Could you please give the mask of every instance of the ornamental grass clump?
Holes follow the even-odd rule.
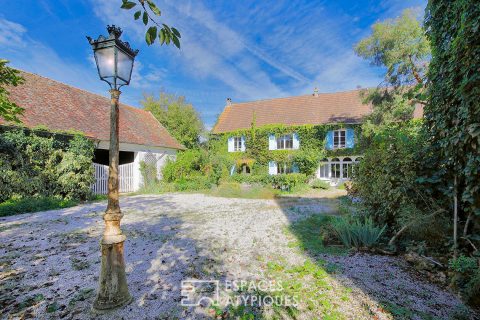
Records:
[[[354,248],[358,249],[363,248],[371,248],[377,243],[380,237],[386,229],[386,225],[381,228],[374,225],[373,220],[369,217],[363,218],[365,219],[346,217],[341,217],[332,222],[333,228],[340,241],[348,248]]]

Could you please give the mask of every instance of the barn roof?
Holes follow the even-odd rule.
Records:
[[[110,128],[110,100],[102,96],[61,83],[38,75],[22,71],[20,75],[25,79],[25,83],[15,87],[8,87],[10,100],[25,109],[24,114],[20,118],[25,126],[31,128],[38,126],[45,126],[51,130],[67,131],[72,130],[80,131],[89,137],[99,140],[108,141]],[[120,114],[119,137],[121,143],[128,143],[141,145],[179,149],[184,148],[156,119],[150,112],[123,104],[119,105]],[[6,122],[0,118],[0,125]]]

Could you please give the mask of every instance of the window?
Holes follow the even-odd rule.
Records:
[[[319,177],[322,178],[329,178],[329,166],[328,161],[327,159],[323,159],[321,162],[319,169]]]
[[[277,174],[287,174],[292,173],[292,167],[288,165],[285,163],[278,163],[277,166]]]
[[[293,149],[293,134],[287,134],[289,135],[284,135],[277,138],[277,149]]]
[[[333,131],[333,136],[334,140],[333,141],[333,147],[334,149],[345,148],[346,146],[346,130],[337,130]]]
[[[242,144],[243,140],[242,137],[234,137],[234,151],[242,151]]]
[[[340,164],[340,160],[337,158],[333,158],[331,164],[330,163],[331,169],[331,178],[341,178]]]
[[[353,165],[354,165],[351,159],[347,157],[348,158],[344,158],[342,162],[342,169],[343,177],[344,179],[348,179],[352,178],[353,169]]]

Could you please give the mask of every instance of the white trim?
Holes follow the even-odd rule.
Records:
[[[127,143],[120,143],[119,146],[119,151],[125,151],[136,152],[140,151],[145,152],[151,152],[156,153],[165,152],[168,154],[176,155],[176,154],[179,149],[155,146],[151,146],[135,144]],[[109,141],[107,140],[103,140],[98,142],[96,149],[110,150],[109,149]]]
[[[317,171],[316,177],[321,180],[328,181],[333,186],[339,185],[340,183],[351,180],[351,178],[344,177],[344,172],[343,168],[345,164],[352,165],[358,163],[357,159],[363,158],[363,156],[350,156],[340,156],[332,158],[332,157],[327,158],[327,161],[320,161]],[[336,178],[337,177],[332,177],[332,165],[340,165],[340,177]],[[351,159],[351,161],[344,162],[345,157]],[[321,175],[325,175],[325,168],[321,167],[326,165],[326,173],[327,177]],[[340,161],[331,161],[335,158]],[[323,169],[323,173],[322,170]]]

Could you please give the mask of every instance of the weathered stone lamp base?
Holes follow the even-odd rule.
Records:
[[[101,244],[102,248],[101,270],[99,282],[99,290],[95,301],[93,305],[93,311],[97,313],[104,313],[108,311],[128,304],[132,301],[132,297],[129,292],[126,279],[124,258],[123,254],[124,250],[123,249],[125,237],[124,235],[118,235],[119,239],[112,239],[108,242],[103,239]]]

